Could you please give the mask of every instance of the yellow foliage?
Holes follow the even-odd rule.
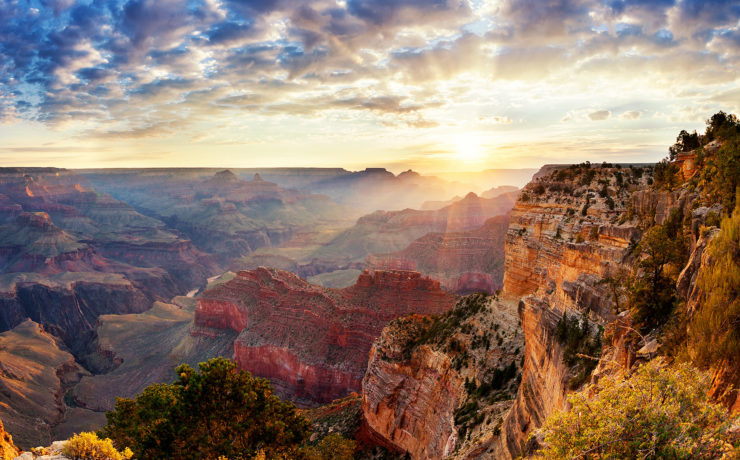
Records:
[[[356,443],[352,440],[346,439],[336,433],[332,433],[324,438],[315,446],[307,446],[302,449],[302,453],[305,459],[310,460],[353,460]]]
[[[133,452],[127,447],[121,453],[116,449],[109,438],[101,439],[93,432],[82,432],[71,437],[65,444],[62,450],[63,455],[74,459],[85,460],[128,460],[133,456]]]
[[[708,400],[707,395],[711,380],[709,375],[686,364],[668,366],[660,357],[639,367],[631,376],[626,372],[604,377],[587,391],[568,394],[569,409],[552,414],[543,425],[544,446],[535,457],[539,459],[620,459],[624,458],[659,459],[701,459],[732,458],[739,453],[733,445],[732,426],[737,420],[729,417],[723,407]]]

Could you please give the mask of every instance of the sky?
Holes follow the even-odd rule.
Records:
[[[679,0],[496,0],[312,0],[0,0],[0,166],[115,167],[342,167],[355,170],[370,167],[427,172],[537,167],[545,163],[658,161],[681,129],[703,131],[704,120],[719,110],[740,113],[740,1]]]

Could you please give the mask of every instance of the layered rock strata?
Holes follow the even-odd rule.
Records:
[[[240,333],[234,344],[234,358],[240,368],[271,380],[278,394],[305,405],[330,401],[358,390],[367,365],[367,357],[372,343],[389,320],[412,313],[443,313],[455,303],[455,297],[442,290],[438,283],[415,272],[397,271],[363,272],[353,286],[342,289],[331,289],[313,285],[288,272],[260,267],[251,271],[240,271],[234,279],[201,294],[197,301],[193,335],[219,335],[221,330],[232,330]]]
[[[633,197],[633,192],[646,187],[647,175],[641,170],[586,166],[554,170],[528,185],[513,210],[507,237],[503,296],[517,305],[525,337],[525,352],[523,376],[516,400],[503,425],[501,437],[495,442],[495,455],[500,459],[519,455],[530,432],[539,427],[550,413],[563,407],[575,370],[564,363],[564,347],[557,338],[557,325],[564,315],[568,318],[587,319],[589,323],[602,327],[616,318],[615,299],[604,280],[630,268],[632,251],[641,234],[641,220],[649,218]],[[665,206],[650,207],[649,212],[667,212],[665,207],[671,204],[667,198]]]
[[[672,208],[684,205],[689,198],[680,194],[639,195],[632,192],[647,189],[648,169],[596,167],[585,164],[568,168],[551,167],[525,188],[513,209],[506,237],[505,270],[498,315],[520,318],[526,345],[521,381],[515,401],[499,425],[486,436],[477,435],[471,444],[456,442],[454,447],[437,439],[448,433],[437,428],[439,417],[419,412],[390,398],[387,408],[377,403],[369,404],[364,412],[368,424],[379,438],[411,453],[412,458],[507,458],[519,455],[530,432],[539,426],[552,411],[562,407],[568,389],[588,376],[582,365],[569,366],[564,363],[564,347],[558,339],[557,328],[564,316],[570,320],[585,321],[594,334],[602,327],[616,319],[615,298],[604,279],[617,276],[633,264],[632,252],[646,225],[665,220]],[[397,388],[409,389],[410,394],[424,394],[423,383],[440,381],[415,372],[426,365],[444,373],[445,367],[405,360],[403,365],[388,373],[393,376],[375,381],[364,389],[370,394],[398,394]],[[450,385],[449,398],[453,403],[441,412],[460,411],[465,409],[458,379],[458,386]],[[424,430],[437,434],[433,439],[409,435]],[[373,358],[367,376],[373,376],[381,360]],[[474,341],[461,341],[461,350],[470,350]],[[408,427],[405,432],[395,430],[396,425]],[[394,378],[409,380],[399,386]],[[431,391],[444,394],[444,388]],[[447,360],[455,354],[447,352]]]
[[[463,294],[483,291],[491,294],[502,287],[505,238],[510,216],[505,215],[488,219],[482,227],[466,232],[430,233],[414,241],[406,248],[400,252],[381,254],[372,254],[367,257],[368,266],[375,269],[397,269],[416,270],[434,279],[439,280],[443,288],[449,291]]]
[[[392,321],[372,347],[367,373],[363,381],[362,403],[364,436],[393,451],[410,454],[413,459],[438,459],[453,455],[466,455],[472,452],[487,453],[492,438],[498,435],[504,415],[512,403],[518,382],[523,344],[523,338],[516,315],[507,305],[496,298],[476,295],[462,299],[455,309],[438,317],[411,316]]]

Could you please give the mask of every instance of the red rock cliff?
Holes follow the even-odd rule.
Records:
[[[250,271],[240,271],[233,280],[205,292],[198,299],[193,333],[213,334],[217,329],[231,329],[240,333],[234,345],[234,357],[239,367],[271,380],[279,394],[303,404],[326,402],[359,390],[371,345],[389,320],[412,313],[442,313],[453,305],[455,297],[440,289],[439,283],[414,272],[402,271],[378,271],[361,273],[355,285],[344,289],[331,289],[312,285],[288,272],[260,267]]]

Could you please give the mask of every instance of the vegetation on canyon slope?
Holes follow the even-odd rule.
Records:
[[[65,456],[75,459],[96,460],[129,460],[133,455],[132,450],[126,446],[121,453],[115,448],[110,438],[100,439],[96,433],[88,432],[82,432],[71,437],[64,445],[62,452]]]
[[[274,393],[268,380],[253,377],[247,371],[238,371],[232,361],[222,358],[214,358],[199,365],[199,372],[184,363],[176,369],[177,379],[173,384],[152,384],[134,399],[119,398],[113,411],[107,414],[108,422],[101,435],[112,439],[118,448],[131,447],[136,458],[157,459],[243,459],[261,457],[273,459],[322,458],[343,459],[354,450],[354,443],[338,436],[326,438],[311,446],[301,446],[308,439],[310,425],[291,402],[282,402]]]
[[[715,363],[732,361],[735,365],[740,355],[740,207],[738,206],[731,217],[725,218],[722,222],[720,232],[708,247],[708,251],[714,263],[701,273],[698,282],[701,289],[701,307],[691,319],[688,337],[689,348],[692,360],[701,366],[708,367]]]
[[[729,430],[732,421],[726,415],[726,409],[718,404],[708,401],[707,393],[710,386],[710,375],[698,372],[688,364],[666,366],[662,359],[655,359],[637,369],[631,376],[624,372],[602,378],[592,389],[596,395],[590,398],[588,392],[575,392],[568,396],[570,410],[558,412],[549,417],[544,427],[546,448],[538,453],[538,458],[549,459],[596,458],[673,458],[678,459],[701,458],[718,458],[731,450]]]

